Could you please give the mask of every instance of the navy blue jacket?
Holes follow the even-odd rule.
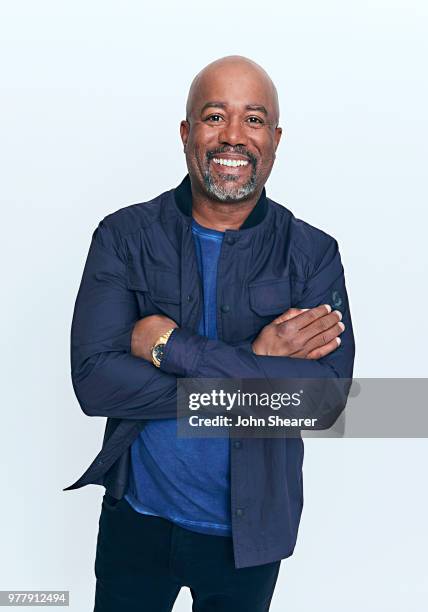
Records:
[[[64,491],[91,484],[103,485],[110,494],[119,499],[123,496],[128,480],[130,446],[149,419],[176,418],[176,377],[232,378],[352,378],[355,346],[343,268],[336,240],[324,232],[298,219],[285,207],[267,197],[265,189],[250,216],[257,223],[246,223],[238,230],[226,230],[218,265],[217,296],[217,341],[197,334],[203,303],[202,290],[191,228],[191,195],[189,174],[179,185],[146,202],[127,206],[105,217],[94,231],[75,305],[71,331],[71,367],[73,387],[82,410],[86,415],[107,417],[102,449],[83,475]],[[232,536],[236,568],[259,565],[290,556],[294,551],[303,503],[303,439],[299,438],[230,438]],[[326,302],[342,312],[345,327],[339,348],[320,360],[255,355],[250,344],[265,325],[290,307],[310,308]],[[167,346],[160,369],[130,353],[132,328],[140,318],[161,312],[176,321],[180,328],[174,332],[174,342]]]

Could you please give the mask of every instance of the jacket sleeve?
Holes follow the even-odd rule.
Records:
[[[71,379],[76,396],[84,413],[89,416],[119,417],[125,419],[151,419],[176,418],[176,376],[164,373],[147,361],[131,355],[131,338],[134,325],[140,318],[137,302],[133,291],[127,288],[126,275],[127,267],[126,258],[117,245],[113,232],[103,220],[94,231],[75,304],[71,328]]]
[[[311,308],[324,303],[330,304],[332,308],[340,310],[345,329],[341,336],[341,345],[330,354],[318,360],[273,356],[260,356],[250,351],[246,345],[232,346],[218,340],[213,340],[200,336],[185,328],[176,329],[171,337],[175,341],[166,343],[164,356],[161,363],[161,368],[164,372],[177,374],[177,376],[195,378],[285,378],[289,379],[296,378],[352,378],[355,349],[353,331],[343,269],[337,241],[330,237],[328,245],[311,277],[307,280],[300,302],[291,306],[299,308]]]

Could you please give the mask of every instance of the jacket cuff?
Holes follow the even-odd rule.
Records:
[[[138,319],[128,327],[125,332],[113,339],[112,343],[113,349],[120,349],[124,350],[128,353],[131,353],[132,336],[135,325]]]
[[[233,347],[236,348],[240,348],[252,353],[253,353],[252,342],[250,341],[243,341],[245,342],[240,342],[236,344],[233,344]]]
[[[161,360],[160,369],[166,373],[173,374],[177,376],[188,377],[196,376],[199,361],[203,350],[208,340],[206,337],[197,334],[187,328],[175,328],[168,340],[166,344],[164,354]]]

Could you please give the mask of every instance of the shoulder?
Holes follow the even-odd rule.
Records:
[[[126,243],[135,236],[137,240],[142,230],[159,221],[163,202],[165,197],[169,194],[170,189],[149,200],[142,202],[126,205],[107,215],[99,221],[98,225],[93,233],[93,239],[99,244],[110,251],[114,251],[122,258],[126,258]]]
[[[295,216],[290,209],[285,206],[271,200],[277,219],[277,227],[280,231],[284,231],[287,238],[287,247],[290,251],[290,256],[295,266],[296,273],[307,278],[313,275],[324,262],[339,257],[339,248],[338,243],[335,237],[323,230]]]
[[[105,216],[100,222],[109,228],[113,232],[122,238],[137,232],[151,224],[159,220],[163,200],[170,191],[166,191],[149,200],[124,206]]]

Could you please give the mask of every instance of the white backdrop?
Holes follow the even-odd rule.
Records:
[[[1,105],[0,121],[2,308],[1,324],[2,352],[1,536],[0,589],[69,589],[72,612],[92,612],[95,579],[93,569],[102,487],[90,486],[75,491],[63,492],[86,468],[101,447],[104,419],[84,416],[75,398],[69,374],[69,335],[73,308],[92,233],[102,217],[128,204],[145,201],[178,184],[187,171],[178,130],[192,76],[213,59],[237,52],[262,64],[277,85],[281,108],[280,124],[284,131],[266,194],[291,209],[295,215],[332,234],[338,240],[345,269],[356,340],[355,377],[427,377],[426,265],[428,101],[426,74],[428,7],[422,0],[320,1],[275,2],[160,2],[16,1],[2,4],[0,19]],[[427,439],[307,440],[304,467],[305,505],[295,554],[282,564],[271,611],[421,612],[427,600],[427,499],[425,465],[428,458]],[[190,610],[190,593],[182,588],[173,612]]]

